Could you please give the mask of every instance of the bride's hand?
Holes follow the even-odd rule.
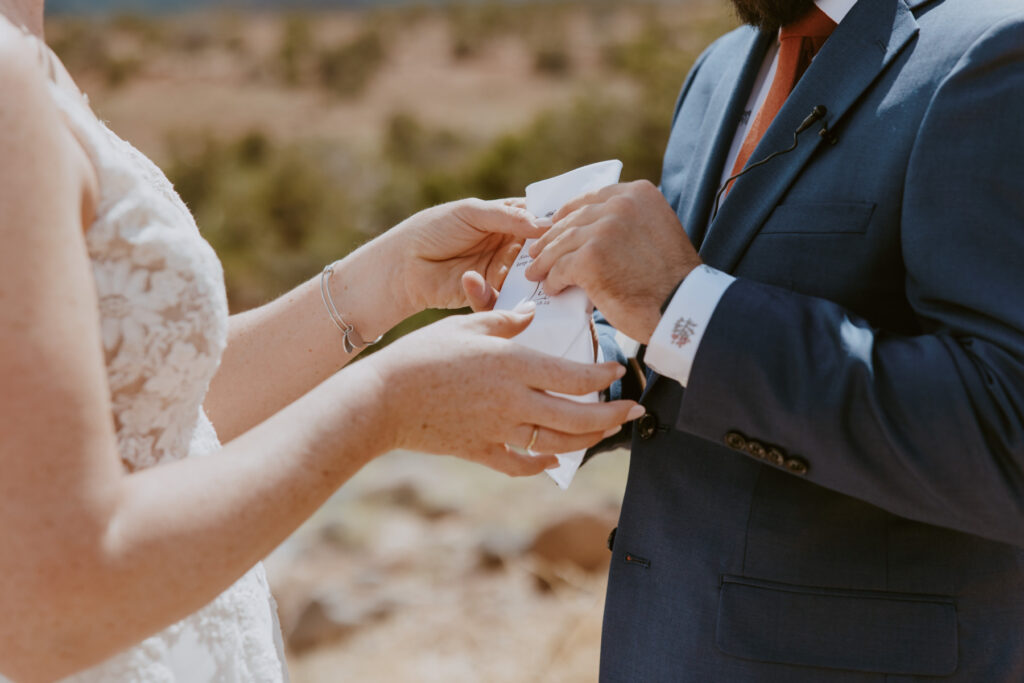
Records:
[[[383,237],[398,254],[391,262],[399,265],[406,296],[414,309],[435,308],[460,308],[474,303],[467,298],[461,279],[468,270],[480,274],[488,299],[500,287],[524,240],[541,236],[549,223],[536,221],[526,210],[522,201],[516,199],[485,201],[477,199],[465,199],[421,211],[395,227]]]
[[[494,311],[448,318],[409,335],[362,361],[373,366],[382,381],[385,415],[381,418],[389,436],[388,447],[459,456],[512,475],[531,475],[558,464],[553,456],[521,455],[505,445],[524,447],[532,441],[534,428],[538,429],[532,452],[546,454],[561,453],[589,447],[618,430],[623,422],[639,417],[644,409],[634,402],[581,403],[548,395],[546,390],[577,396],[604,389],[623,374],[623,367],[612,362],[598,365],[576,363],[533,351],[508,340],[528,325],[533,312]]]

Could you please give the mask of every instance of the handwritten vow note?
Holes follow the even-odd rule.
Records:
[[[532,261],[527,250],[533,241],[528,241],[513,264],[494,308],[509,310],[526,301],[534,301],[537,306],[535,316],[528,328],[513,339],[532,349],[579,362],[595,362],[590,323],[593,306],[582,289],[572,287],[555,296],[546,295],[541,284],[526,280],[525,271]],[[582,167],[556,177],[531,184],[526,189],[527,209],[537,217],[551,217],[567,202],[581,195],[618,182],[622,168],[621,161],[611,160]],[[585,450],[557,455],[561,466],[547,472],[561,489],[567,489],[582,461]],[[582,402],[597,402],[597,392],[582,397],[572,396],[567,397]]]

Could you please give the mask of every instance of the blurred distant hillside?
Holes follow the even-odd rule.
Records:
[[[160,14],[124,13],[50,16],[47,40],[88,95],[95,111],[112,129],[154,159],[167,173],[223,262],[231,307],[236,312],[266,301],[318,272],[323,266],[420,209],[462,197],[496,198],[522,195],[526,184],[587,163],[615,157],[624,161],[624,178],[658,181],[675,98],[692,61],[714,38],[736,25],[725,0],[681,0],[677,3],[607,0],[520,0],[510,3],[484,0],[454,4],[374,6],[360,9],[300,10],[289,0],[287,12],[216,9]],[[389,339],[444,314],[429,311],[394,330]],[[166,10],[193,2],[148,0],[145,5]],[[51,0],[50,9],[70,6],[75,0]],[[116,0],[88,0],[93,8],[113,5]]]
[[[264,10],[319,10],[408,5],[416,4],[435,5],[445,4],[445,0],[412,1],[408,0],[47,0],[47,10],[52,13],[89,14],[102,14],[122,12],[135,12],[147,14],[159,14],[215,8],[223,8],[235,10],[257,9]],[[486,2],[489,0],[471,0],[475,2]]]
[[[149,14],[160,14],[212,8],[253,9],[317,9],[342,8],[399,3],[403,0],[48,0],[46,6],[48,12],[55,14],[103,14],[115,12],[135,12]]]

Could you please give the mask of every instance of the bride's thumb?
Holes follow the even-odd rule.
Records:
[[[486,281],[481,274],[471,270],[462,274],[461,281],[468,303],[474,312],[488,311],[492,309],[497,299],[497,292]]]
[[[483,332],[488,335],[509,338],[513,337],[526,329],[533,319],[536,307],[535,302],[523,302],[512,311],[504,310],[477,314],[477,318],[483,325]]]

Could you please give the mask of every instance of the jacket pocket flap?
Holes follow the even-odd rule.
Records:
[[[861,234],[865,232],[875,208],[875,203],[859,202],[845,202],[843,203],[791,203],[783,204],[775,208],[760,231],[759,234],[839,234],[848,233]]]
[[[951,675],[956,669],[958,653],[956,608],[953,599],[913,594],[822,589],[725,576],[721,588],[715,645],[724,653],[741,659],[866,672],[906,675],[935,676]]]

